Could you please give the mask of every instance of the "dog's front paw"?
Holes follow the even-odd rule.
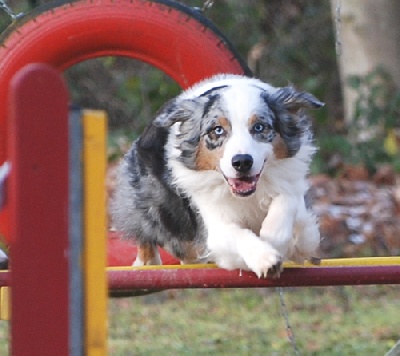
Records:
[[[244,253],[244,259],[249,269],[253,271],[259,278],[266,278],[269,274],[272,269],[276,266],[281,264],[281,257],[277,250],[276,250],[271,246],[267,243],[259,241],[259,244],[254,244],[252,249],[247,249],[247,251],[243,251]]]

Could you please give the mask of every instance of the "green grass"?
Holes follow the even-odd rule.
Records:
[[[293,350],[287,336],[284,318],[281,313],[279,298],[275,289],[223,289],[219,290],[174,290],[133,298],[109,299],[109,355],[114,356],[147,355],[145,356],[185,355],[294,355]],[[302,355],[333,355],[337,356],[366,355],[384,355],[400,337],[399,286],[365,286],[359,287],[300,288],[284,289],[284,295],[290,321],[297,340],[298,348]],[[0,355],[8,355],[9,323],[2,321],[0,325]]]
[[[109,302],[109,355],[290,355],[294,353],[287,336],[284,320],[281,313],[279,299],[276,290],[253,289],[241,290],[191,290],[171,291],[130,299],[114,299]],[[365,287],[321,288],[301,288],[285,290],[285,299],[290,319],[297,341],[301,355],[382,355],[390,349],[400,337],[400,315],[398,304],[399,286]]]

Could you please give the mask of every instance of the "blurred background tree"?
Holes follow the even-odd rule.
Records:
[[[349,0],[343,1],[331,0],[332,12],[335,22],[337,32],[340,36],[338,48],[340,52],[339,61],[344,95],[345,113],[346,120],[350,121],[353,119],[357,94],[348,83],[348,78],[352,76],[365,76],[380,67],[390,74],[396,88],[400,90],[400,28],[399,24],[400,12],[400,2],[388,0],[375,1],[371,0]]]
[[[375,1],[371,0],[331,0],[331,6],[338,39],[337,47],[339,54],[338,59],[341,77],[341,85],[344,101],[344,117],[349,133],[349,141],[352,148],[350,157],[355,161],[362,162],[370,173],[374,173],[381,162],[391,162],[396,170],[400,172],[400,161],[399,157],[400,139],[400,29],[398,21],[400,14],[400,2],[388,0]]]

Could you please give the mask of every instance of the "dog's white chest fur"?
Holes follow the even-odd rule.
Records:
[[[313,146],[304,145],[295,157],[267,163],[260,178],[256,192],[251,196],[243,198],[234,196],[221,174],[215,171],[195,171],[188,169],[175,160],[174,154],[169,158],[168,163],[173,175],[173,182],[183,193],[191,198],[205,222],[208,236],[207,241],[210,252],[210,260],[225,268],[230,269],[240,268],[253,270],[260,276],[265,276],[269,268],[282,260],[289,259],[301,263],[306,259],[314,256],[320,240],[318,226],[314,214],[305,207],[304,196],[308,189],[306,178],[311,157],[316,150]],[[174,135],[169,147],[173,147]]]

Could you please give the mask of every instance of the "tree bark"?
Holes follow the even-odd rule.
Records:
[[[344,102],[345,119],[349,123],[353,116],[354,103],[358,94],[347,85],[348,77],[352,75],[364,75],[373,70],[378,66],[382,66],[391,76],[396,86],[400,89],[400,2],[391,0],[331,0],[331,4],[334,23],[336,27],[338,56]]]

